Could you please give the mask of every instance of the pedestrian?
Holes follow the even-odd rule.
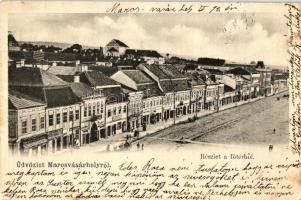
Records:
[[[137,146],[138,151],[140,148],[140,143],[138,141]]]
[[[269,151],[271,152],[273,149],[273,145],[269,145]]]
[[[274,127],[273,132],[275,135],[276,130]]]
[[[141,149],[143,152],[144,146],[144,144],[141,145]]]

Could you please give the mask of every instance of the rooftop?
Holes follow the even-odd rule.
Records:
[[[180,78],[183,79],[187,77],[181,73],[181,72],[177,70],[177,68],[171,65],[155,65],[157,64],[149,65],[145,64],[143,65],[160,79],[176,79]]]
[[[81,98],[93,95],[93,89],[86,84],[81,82],[75,82],[71,83],[71,88],[73,92],[76,96]]]
[[[154,50],[150,50],[134,49],[128,49],[125,51],[125,55],[127,56],[142,57],[153,57],[158,58],[163,56],[161,55],[156,51]]]
[[[221,70],[217,69],[203,69],[207,71],[211,74],[218,75],[222,75],[223,73]]]
[[[76,68],[75,67],[65,66],[50,66],[52,67],[48,68],[47,72],[57,75],[74,75],[76,71]]]
[[[57,88],[44,88],[45,98],[48,107],[56,107],[72,105],[80,102],[81,101],[80,98],[75,95],[71,89],[71,87],[61,87]]]
[[[152,83],[148,84],[138,85],[138,91],[143,91],[143,95],[144,97],[148,97],[159,96],[164,95],[162,91],[159,88],[156,83]]]
[[[241,75],[250,75],[252,74],[248,71],[240,67],[232,69],[231,69],[227,71],[228,74]]]
[[[128,46],[124,43],[121,41],[117,39],[113,39],[105,46],[113,46],[117,45],[121,47],[124,47],[128,48]]]
[[[8,98],[9,108],[10,109],[23,109],[27,108],[36,107],[45,106],[45,104],[39,100],[36,99],[27,95],[21,93],[14,90],[9,90]]]
[[[143,83],[153,83],[153,80],[148,77],[145,73],[139,70],[123,70],[121,71],[125,74],[131,79],[138,84]]]
[[[287,73],[283,73],[279,74],[276,74],[272,75],[272,80],[287,80],[289,78],[289,74]]]
[[[118,68],[116,67],[112,67],[100,66],[92,65],[88,65],[88,69],[94,71],[99,71],[103,73],[105,75],[109,77],[118,71]]]
[[[66,82],[54,75],[50,73],[39,68],[27,67],[20,67],[22,68],[10,69],[9,70],[9,75],[8,77],[9,81],[9,85],[28,86],[38,86],[42,87],[53,86],[58,86],[67,85],[67,82]]]
[[[59,52],[57,53],[45,52],[44,59],[50,61],[74,61],[78,60],[78,54],[72,53],[67,53]]]
[[[104,75],[102,72],[98,71],[86,71],[82,73],[81,72],[80,78],[81,76],[81,81],[85,82],[89,85],[93,87],[100,86],[120,86],[120,84],[114,80]]]
[[[159,82],[161,83],[160,84],[164,92],[174,92],[190,90],[191,89],[188,81],[186,80],[163,80]]]

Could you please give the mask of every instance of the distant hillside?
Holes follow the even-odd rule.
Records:
[[[72,45],[74,45],[70,43],[66,43],[52,42],[36,41],[19,41],[18,42],[21,46],[24,43],[29,43],[31,44],[41,46],[39,45],[51,46],[51,45],[56,47],[60,47],[60,48],[64,49],[71,46]],[[90,48],[98,48],[100,47],[94,46],[89,46],[83,45],[81,46],[85,49]]]

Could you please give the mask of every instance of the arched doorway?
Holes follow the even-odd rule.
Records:
[[[98,140],[98,134],[96,122],[95,124],[94,122],[91,128],[91,133],[90,131],[91,135],[90,142],[94,142]]]

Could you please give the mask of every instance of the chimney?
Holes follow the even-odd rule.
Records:
[[[20,63],[21,67],[24,67],[25,65],[25,59],[21,59]]]
[[[77,72],[74,76],[74,83],[79,83],[80,81],[80,74],[78,73]]]
[[[75,66],[78,67],[80,63],[80,60],[76,60],[75,62]]]
[[[81,72],[89,71],[88,70],[88,65],[81,65]]]

